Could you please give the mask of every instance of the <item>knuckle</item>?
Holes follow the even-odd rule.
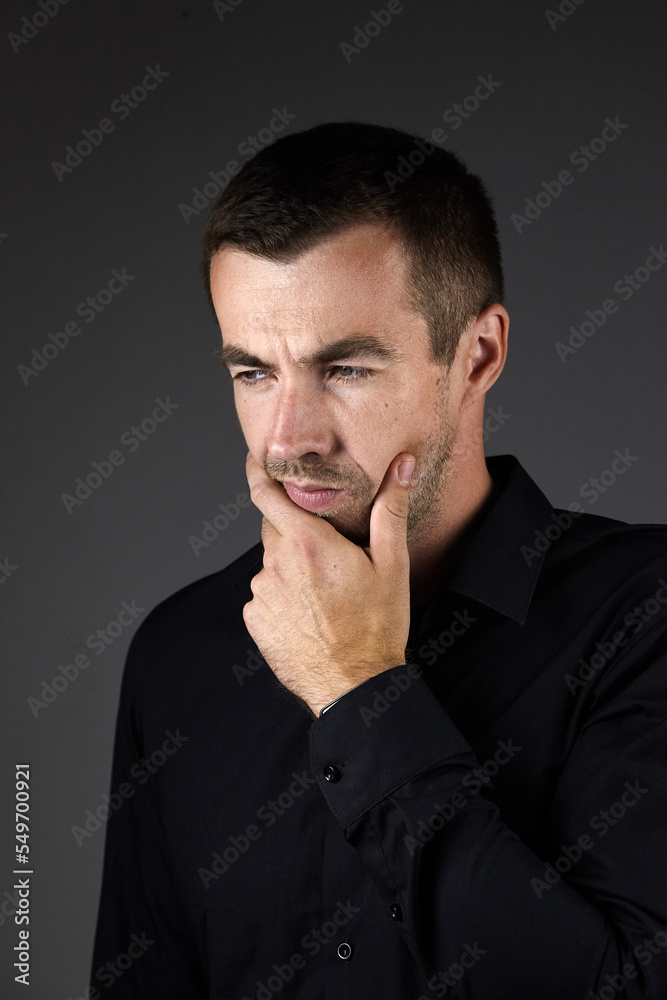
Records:
[[[251,485],[250,490],[251,499],[255,505],[260,505],[265,497],[267,496],[268,492],[266,485],[262,482],[256,482]]]
[[[318,546],[317,541],[309,531],[304,530],[295,534],[293,541],[294,548],[298,555],[303,559],[312,560],[316,557]]]
[[[402,509],[397,509],[392,503],[386,505],[386,510],[389,516],[399,522],[405,520],[406,512]]]
[[[276,569],[276,559],[274,555],[269,551],[265,550],[263,558],[263,568],[269,573],[273,573]]]

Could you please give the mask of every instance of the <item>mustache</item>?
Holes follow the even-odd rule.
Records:
[[[307,481],[314,486],[318,486],[322,488],[338,489],[342,489],[346,488],[348,484],[342,483],[333,476],[315,475],[309,472],[295,473],[276,476],[269,473],[271,477],[282,484],[286,481]]]
[[[264,468],[269,477],[279,482],[296,480],[301,481],[305,480],[323,487],[338,489],[344,489],[349,487],[351,483],[357,488],[364,485],[363,480],[367,479],[370,486],[370,480],[362,475],[355,480],[348,475],[342,476],[340,470],[331,469],[321,465],[316,466],[288,464],[284,462],[273,461],[265,463]]]

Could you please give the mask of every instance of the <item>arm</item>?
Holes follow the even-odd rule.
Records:
[[[133,790],[109,816],[107,826],[103,878],[92,966],[90,1000],[140,997],[144,1000],[197,1000],[209,996],[194,943],[187,936],[184,908],[178,897],[170,867],[164,831],[150,780],[142,784],[131,779],[132,767],[152,749],[144,744],[136,691],[141,667],[139,632],[129,650],[122,685],[115,740],[111,788],[116,794],[122,785]],[[132,962],[127,968],[127,958],[116,964],[119,955],[128,955]]]
[[[407,945],[437,997],[446,995],[447,970],[457,970],[449,984],[475,1000],[588,1000],[602,991],[631,1000],[662,1000],[667,993],[667,855],[664,849],[667,808],[667,636],[650,645],[639,672],[636,657],[625,675],[617,670],[608,694],[598,698],[563,765],[543,825],[553,849],[551,857],[540,858],[507,826],[490,794],[469,778],[480,762],[422,677],[416,676],[384,713],[365,719],[361,710],[398,675],[408,676],[404,665],[347,693],[311,726],[311,765],[322,792],[346,839],[356,850],[389,908],[396,905]],[[544,866],[564,854],[560,846],[579,846],[563,877]],[[625,794],[626,813],[613,830],[600,815]],[[333,764],[341,777],[327,781],[325,769]]]

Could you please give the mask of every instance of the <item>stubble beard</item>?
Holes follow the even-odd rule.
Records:
[[[447,482],[450,473],[456,429],[448,420],[443,393],[438,399],[436,406],[437,419],[434,427],[421,444],[415,455],[416,461],[415,472],[410,488],[407,524],[407,537],[409,542],[419,534],[427,534],[431,524],[435,524],[446,502],[447,492]],[[338,531],[355,544],[365,547],[369,545],[370,510],[381,483],[375,484],[367,475],[361,489],[356,489],[354,495],[347,498],[332,511],[316,512],[315,515],[329,521]]]

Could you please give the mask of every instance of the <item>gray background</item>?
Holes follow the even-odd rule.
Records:
[[[174,590],[229,563],[259,539],[261,516],[252,506],[196,556],[188,539],[246,488],[243,443],[224,369],[211,357],[219,337],[197,274],[206,210],[185,223],[179,209],[231,159],[244,163],[238,144],[268,125],[275,107],[296,115],[290,130],[348,118],[399,126],[423,135],[441,126],[451,148],[485,179],[496,204],[504,251],[511,327],[509,360],[486,405],[511,416],[487,440],[487,454],[514,453],[556,506],[579,501],[587,511],[638,523],[665,521],[665,265],[625,303],[612,287],[667,239],[664,193],[665,135],[665,4],[584,1],[552,29],[542,3],[405,0],[403,10],[348,63],[339,47],[386,4],[343,0],[243,0],[221,18],[212,3],[69,2],[15,52],[6,36],[40,9],[36,2],[4,2],[1,56],[5,149],[0,242],[4,283],[3,431],[5,485],[0,557],[16,567],[0,586],[7,649],[3,660],[0,861],[0,902],[13,883],[12,795],[15,763],[27,759],[32,765],[32,996],[76,999],[86,986],[102,862],[104,828],[77,845],[72,831],[108,790],[113,729],[123,662],[133,625],[98,657],[85,648],[87,637],[117,618],[123,600],[148,610]],[[108,285],[111,270],[124,268],[135,279],[26,385],[17,368],[76,316],[76,304]],[[620,304],[617,312],[563,364],[553,346],[611,296]],[[576,180],[519,234],[510,216],[567,167]],[[59,182],[51,165],[106,116],[116,129]],[[27,703],[76,655],[87,650],[92,664],[36,716]],[[69,514],[61,498],[116,448],[126,461]],[[571,152],[600,134],[606,116],[629,126],[583,173],[568,163]],[[151,415],[156,398],[169,398],[178,407],[134,453],[119,443],[124,432]],[[123,121],[110,104],[158,64],[169,75]],[[637,460],[593,506],[579,492],[627,447]],[[502,84],[455,130],[442,121],[443,112],[473,93],[479,74]],[[10,965],[17,929],[5,914],[0,919],[0,996],[23,996]]]

